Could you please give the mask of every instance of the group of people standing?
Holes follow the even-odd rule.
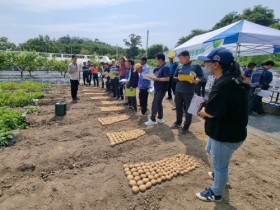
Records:
[[[243,77],[245,81],[249,84],[250,84],[251,89],[250,90],[250,95],[249,106],[248,111],[249,115],[253,116],[257,115],[255,113],[259,114],[260,115],[264,115],[265,113],[262,103],[262,97],[257,94],[262,90],[268,90],[273,79],[273,75],[271,71],[268,71],[273,68],[274,64],[274,62],[269,60],[257,67],[255,63],[249,63],[243,73]]]
[[[106,83],[106,91],[110,92],[115,99],[123,100],[127,90],[133,94],[127,94],[127,104],[132,109],[137,110],[136,88],[138,88],[141,111],[142,115],[147,115],[148,96],[153,82],[154,92],[150,116],[145,125],[150,126],[160,123],[165,123],[162,102],[168,92],[167,100],[171,100],[175,96],[176,121],[171,125],[171,129],[177,129],[184,125],[181,129],[182,134],[188,133],[192,120],[192,115],[187,113],[194,94],[205,87],[206,79],[206,75],[214,75],[215,81],[204,107],[203,106],[197,115],[205,120],[205,131],[209,138],[205,150],[211,157],[212,161],[213,171],[207,173],[213,180],[212,186],[196,194],[197,198],[204,201],[208,201],[219,202],[223,200],[222,196],[228,179],[228,172],[229,162],[234,151],[242,145],[247,135],[248,112],[261,108],[255,105],[261,103],[261,99],[255,97],[257,91],[268,89],[272,78],[271,71],[267,71],[275,65],[272,61],[268,61],[262,66],[254,71],[250,64],[242,76],[239,65],[234,59],[233,54],[228,50],[221,47],[210,52],[208,56],[199,56],[198,59],[204,62],[203,67],[190,60],[190,55],[188,51],[182,51],[178,56],[180,64],[174,63],[174,57],[169,57],[169,65],[165,61],[165,56],[162,52],[154,56],[157,66],[152,73],[147,63],[147,57],[142,57],[140,63],[135,64],[133,59],[122,58],[119,64],[113,59],[111,66],[107,63],[102,63],[102,89]],[[72,56],[72,62],[67,69],[70,74],[71,88],[71,92],[73,100],[78,100],[76,92],[78,88],[78,69],[75,56]],[[186,118],[183,124],[183,114]]]
[[[91,85],[91,82],[93,79],[94,87],[99,87],[99,83],[98,74],[99,70],[97,64],[95,63],[91,64],[91,61],[87,61],[89,62],[83,62],[82,71],[83,75],[83,79],[84,85]]]

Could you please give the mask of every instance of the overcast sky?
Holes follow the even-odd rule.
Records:
[[[142,36],[142,42],[143,48],[146,44],[146,31],[150,30],[150,36],[149,45],[160,43],[166,45],[172,49],[180,37],[188,35],[192,29],[209,29],[222,18],[231,11],[236,11],[240,13],[246,8],[251,8],[257,5],[262,5],[274,9],[276,18],[280,18],[280,11],[279,0],[206,0],[174,0],[170,1],[156,0],[64,0],[0,0],[0,36],[8,37],[9,40],[18,44],[41,34],[48,35],[52,38],[57,38],[66,35],[84,37],[95,39],[114,45],[124,46],[123,39],[127,38],[129,34],[133,33]]]

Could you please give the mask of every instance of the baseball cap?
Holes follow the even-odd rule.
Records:
[[[169,51],[167,55],[168,58],[175,58],[175,52],[173,51]]]
[[[115,59],[111,59],[112,62],[117,61]]]
[[[190,52],[186,50],[181,52],[177,55],[180,56],[182,56],[187,57],[185,56],[190,56],[189,53]]]
[[[140,63],[136,63],[134,66],[134,69],[138,69],[142,68],[142,65]]]
[[[218,48],[213,50],[206,56],[198,56],[198,60],[203,61],[214,61],[224,64],[229,64],[233,62],[234,61],[234,57],[231,51],[227,49],[223,48]]]

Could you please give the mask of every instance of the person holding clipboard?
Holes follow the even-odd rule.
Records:
[[[248,111],[248,104],[250,87],[248,83],[244,82],[241,75],[239,64],[234,59],[233,55],[228,49],[222,48],[213,49],[207,56],[199,56],[198,59],[204,62],[206,71],[210,74],[214,74],[216,80],[212,88],[205,106],[198,114],[201,118],[205,119],[205,131],[209,138],[205,149],[208,154],[210,154],[214,171],[212,172],[208,172],[208,174],[214,181],[211,187],[207,188],[203,191],[196,194],[197,198],[204,201],[219,202],[223,200],[222,196],[227,182],[228,182],[228,172],[229,162],[234,151],[242,145],[247,135]]]

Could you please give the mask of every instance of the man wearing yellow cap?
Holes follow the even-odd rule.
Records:
[[[175,94],[176,81],[174,80],[173,79],[174,74],[176,69],[178,65],[178,63],[176,62],[174,62],[175,55],[174,51],[170,51],[167,56],[168,56],[169,60],[170,77],[168,89],[168,97],[165,99],[170,100],[172,100],[172,94],[176,95]]]

